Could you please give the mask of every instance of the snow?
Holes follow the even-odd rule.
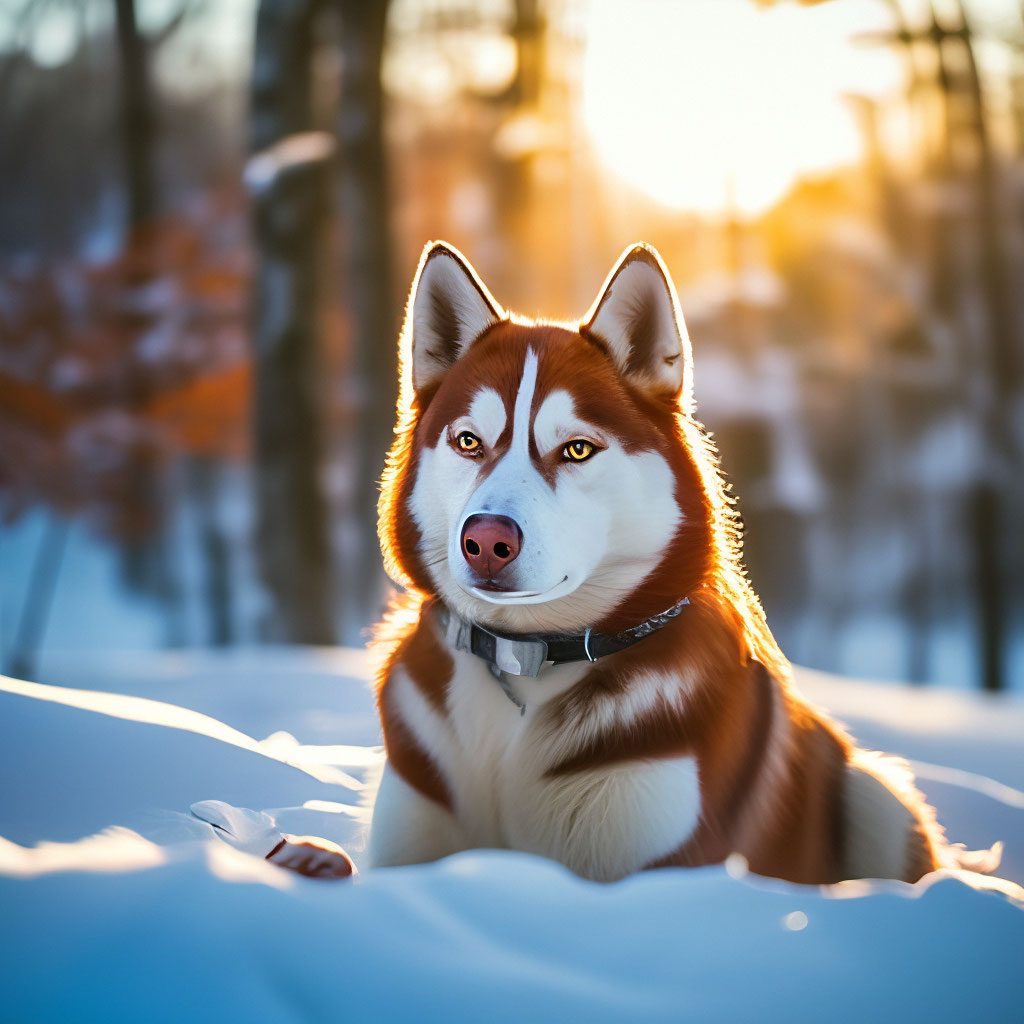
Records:
[[[321,131],[311,131],[289,135],[251,157],[246,165],[243,176],[245,184],[253,195],[259,195],[268,191],[283,175],[296,168],[324,162],[332,156],[336,147],[331,134]]]
[[[187,812],[191,803],[211,799],[269,812],[283,830],[321,836],[344,845],[359,862],[366,816],[364,784],[379,762],[366,655],[358,651],[272,649],[193,654],[60,655],[46,664],[49,686],[0,678],[0,965],[4,1018],[18,1021],[118,1020],[558,1020],[855,1020],[872,1019],[999,1020],[1019,1014],[1019,953],[1024,936],[1024,889],[964,873],[939,873],[918,884],[859,882],[823,890],[744,876],[741,867],[653,871],[608,887],[584,882],[550,861],[504,851],[474,851],[431,865],[363,873],[354,884],[302,879],[227,845]],[[953,838],[978,846],[1005,839],[1004,876],[1024,882],[1024,702],[949,691],[910,690],[801,672],[801,685],[813,700],[834,710],[864,742],[912,757]]]

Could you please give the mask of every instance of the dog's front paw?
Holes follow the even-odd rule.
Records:
[[[356,873],[356,869],[351,859],[343,849],[328,840],[316,837],[284,834],[282,841],[265,857],[269,861],[307,877],[332,880],[353,877]]]

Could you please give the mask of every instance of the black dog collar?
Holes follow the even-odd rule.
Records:
[[[581,661],[595,662],[600,658],[622,651],[662,628],[678,616],[690,602],[685,596],[670,608],[645,620],[636,626],[611,636],[599,633],[588,627],[583,634],[502,634],[458,617],[442,605],[442,622],[446,627],[448,640],[456,649],[472,653],[486,661],[500,678],[499,672],[520,676],[536,677],[546,662],[557,664]]]

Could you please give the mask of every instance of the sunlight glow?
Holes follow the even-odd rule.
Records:
[[[116,873],[140,870],[158,866],[166,862],[167,858],[163,849],[129,829],[118,827],[110,827],[102,832],[70,843],[40,842],[33,848],[25,848],[0,836],[0,875],[21,878],[31,878],[50,873],[68,871],[86,871]]]
[[[587,17],[583,86],[583,117],[598,154],[613,171],[666,206],[714,214],[734,207],[745,214],[759,214],[779,199],[799,175],[830,170],[859,160],[862,144],[844,94],[883,95],[900,87],[901,72],[897,57],[886,51],[856,46],[852,34],[886,26],[885,5],[859,0],[810,8],[790,4],[764,9],[747,0],[692,0],[678,5],[645,0],[626,5],[594,0]]]
[[[207,842],[203,848],[207,866],[211,874],[227,882],[261,884],[282,890],[292,889],[296,883],[296,876],[290,872],[281,870],[261,857],[255,856],[233,848],[226,843],[215,840],[211,842]]]
[[[189,709],[146,698],[99,691],[92,691],[34,683],[0,675],[0,690],[42,700],[92,711],[122,719],[158,725],[207,736],[290,765],[323,783],[340,785],[357,792],[365,788],[363,783],[330,763],[303,760],[303,747],[287,733],[274,734],[262,743],[211,717]],[[371,752],[365,755],[366,760],[378,756]],[[324,748],[334,752],[340,748]]]

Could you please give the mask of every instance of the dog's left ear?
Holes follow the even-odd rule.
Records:
[[[682,398],[684,407],[689,408],[691,400],[692,358],[690,344],[674,286],[659,255],[652,247],[640,243],[627,249],[614,267],[581,326],[583,331],[591,333],[605,343],[622,374],[651,393],[675,400]]]
[[[412,288],[406,327],[411,336],[406,342],[410,347],[412,382],[417,393],[437,383],[480,333],[506,316],[461,252],[444,242],[433,242],[425,247]]]

